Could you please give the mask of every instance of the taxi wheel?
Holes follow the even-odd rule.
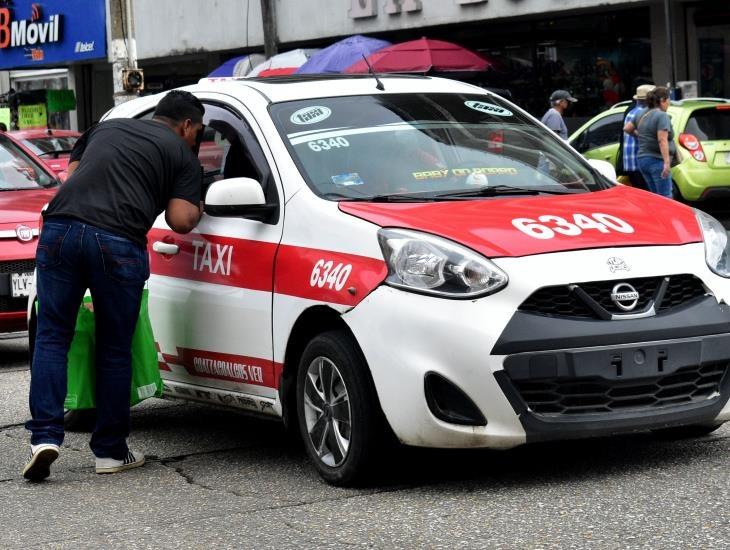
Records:
[[[356,485],[367,480],[378,453],[382,432],[382,414],[377,403],[374,387],[364,359],[354,338],[344,330],[324,333],[314,338],[307,346],[300,360],[297,381],[297,408],[300,431],[308,454],[319,473],[330,484],[341,486]]]
[[[73,432],[89,432],[93,431],[96,421],[96,409],[85,409],[83,410],[66,410],[64,414],[64,427],[66,431]],[[32,370],[33,357],[36,333],[37,323],[35,308],[35,304],[31,311],[28,334],[29,342],[29,368]]]
[[[705,436],[715,431],[721,427],[724,423],[719,423],[715,424],[703,424],[683,426],[653,430],[653,434],[657,437],[670,440],[685,439]]]

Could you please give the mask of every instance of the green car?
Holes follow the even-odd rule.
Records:
[[[730,99],[694,98],[671,102],[668,112],[672,121],[680,163],[671,170],[675,196],[687,201],[693,201],[730,196]],[[586,158],[604,160],[616,167],[620,139],[622,134],[624,112],[631,103],[627,101],[617,104],[588,121],[569,137],[569,143]]]

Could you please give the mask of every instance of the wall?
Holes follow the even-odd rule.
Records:
[[[261,26],[260,0],[134,0],[134,19],[138,59],[145,59],[219,50],[242,49],[263,44],[263,36]]]
[[[391,0],[275,0],[276,6],[278,34],[281,42],[288,43],[361,33],[369,33],[479,20],[483,20],[543,13],[558,14],[586,8],[608,8],[612,5],[642,4],[641,0],[492,0],[460,5],[471,0],[399,0],[401,6],[421,4],[421,11],[386,14],[386,4],[399,2]],[[138,57],[142,59],[208,51],[243,49],[259,49],[263,43],[260,6],[260,0],[134,0],[134,8]],[[376,16],[359,19],[350,18],[350,10],[353,6],[368,10],[369,6],[376,12]]]

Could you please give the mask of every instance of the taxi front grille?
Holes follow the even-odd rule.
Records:
[[[575,377],[511,380],[520,396],[534,414],[553,417],[559,417],[601,413],[617,413],[627,411],[649,411],[661,408],[703,402],[719,395],[722,380],[729,370],[727,362],[700,366],[690,366],[679,369],[671,374],[631,380],[609,380],[597,377]]]
[[[605,319],[629,313],[638,313],[647,310],[653,305],[655,312],[664,312],[683,305],[708,293],[700,279],[693,275],[683,274],[677,275],[591,282],[545,287],[538,289],[520,305],[519,310],[549,316],[570,317],[592,319]],[[639,296],[637,303],[631,312],[621,310],[611,299],[613,288],[620,283],[627,283],[635,289]]]
[[[24,260],[0,261],[0,274],[21,273],[29,273],[35,271],[35,260],[31,259]]]

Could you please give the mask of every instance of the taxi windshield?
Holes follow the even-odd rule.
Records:
[[[0,191],[37,189],[53,186],[58,183],[56,179],[52,177],[9,138],[0,134]]]
[[[577,157],[560,139],[534,123],[496,96],[469,94],[425,94],[387,94],[375,96],[352,96],[277,103],[271,106],[271,114],[294,159],[308,184],[319,196],[333,200],[374,200],[391,198],[444,200],[471,197],[523,194],[592,192],[612,185]]]

